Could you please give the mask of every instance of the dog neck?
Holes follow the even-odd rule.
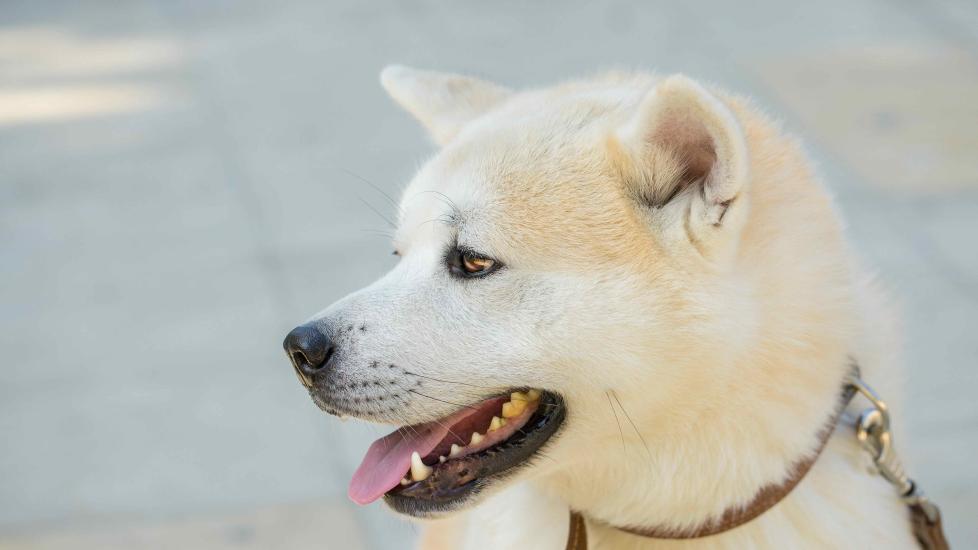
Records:
[[[728,507],[720,517],[712,519],[700,525],[686,529],[681,529],[652,525],[608,525],[631,534],[650,538],[665,539],[689,539],[706,537],[722,533],[751,521],[777,504],[788,495],[807,474],[826,446],[846,407],[853,397],[856,391],[852,385],[844,381],[840,386],[838,402],[827,421],[817,434],[817,448],[813,453],[798,460],[791,466],[785,479],[777,483],[769,484],[759,488],[756,493],[747,503]],[[572,511],[571,521],[572,529],[571,540],[586,536],[583,520],[579,513]],[[858,368],[853,364],[850,370],[853,375],[858,376]]]
[[[755,404],[755,408],[740,404],[708,414],[694,408],[679,408],[691,416],[671,419],[672,429],[662,419],[620,418],[623,429],[648,436],[626,444],[624,434],[620,447],[610,440],[591,456],[582,458],[570,472],[558,472],[544,481],[544,486],[559,495],[573,510],[581,512],[588,520],[636,534],[659,538],[691,538],[716,534],[750,521],[782,500],[806,474],[826,444],[851,392],[844,389],[845,368],[840,367],[831,382],[812,387],[794,385],[790,388],[744,388],[738,400]],[[757,403],[782,402],[786,405],[774,415],[768,406],[759,411]],[[622,394],[622,413],[640,397]]]

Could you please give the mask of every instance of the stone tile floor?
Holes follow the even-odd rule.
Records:
[[[358,179],[362,176],[393,195],[431,148],[416,125],[389,102],[377,83],[377,71],[389,62],[476,73],[516,86],[534,85],[617,66],[681,71],[751,95],[805,139],[848,220],[853,241],[905,306],[912,463],[925,487],[943,504],[952,543],[977,542],[978,474],[971,464],[978,449],[978,337],[978,134],[974,99],[978,90],[978,4],[969,1],[752,3],[750,8],[718,3],[438,3],[180,0],[8,2],[0,11],[0,351],[0,548],[405,548],[415,535],[411,526],[377,508],[357,509],[345,501],[345,484],[363,449],[381,431],[320,416],[295,381],[278,346],[287,329],[319,308],[376,276],[390,264],[383,222],[360,199],[385,210],[384,197]]]

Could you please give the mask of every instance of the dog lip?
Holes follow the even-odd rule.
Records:
[[[519,469],[527,466],[528,462],[556,435],[566,416],[566,408],[562,398],[555,393],[543,392],[540,405],[525,425],[518,437],[512,437],[482,451],[437,465],[433,474],[424,480],[404,486],[395,487],[384,495],[385,502],[397,512],[416,517],[427,517],[453,511],[463,507],[485,489],[516,473]]]

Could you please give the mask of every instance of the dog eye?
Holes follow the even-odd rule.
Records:
[[[477,274],[489,271],[494,267],[495,261],[491,259],[477,256],[467,253],[462,253],[462,267],[467,274]]]
[[[461,250],[456,250],[449,256],[449,266],[453,274],[462,277],[479,277],[487,275],[498,269],[501,265],[498,261],[478,254],[473,252]]]

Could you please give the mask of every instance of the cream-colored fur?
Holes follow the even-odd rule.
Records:
[[[424,124],[441,148],[405,190],[395,244],[402,258],[392,273],[320,314],[384,328],[356,336],[338,369],[354,380],[376,359],[406,365],[426,378],[426,392],[456,403],[520,385],[557,391],[567,400],[567,421],[539,459],[472,505],[447,517],[431,520],[422,545],[427,548],[563,548],[569,507],[590,517],[591,548],[689,548],[914,547],[905,510],[883,479],[871,475],[849,429],[841,426],[807,477],[784,501],[748,525],[704,540],[656,541],[601,527],[601,523],[689,528],[749,501],[759,488],[783,480],[791,466],[814,451],[818,432],[833,410],[850,355],[859,361],[865,377],[893,401],[892,343],[884,302],[852,256],[831,198],[818,182],[798,144],[748,102],[681,77],[617,74],[519,93],[472,78],[394,67],[384,70],[382,82],[392,96]],[[442,255],[456,242],[504,262],[504,270],[480,280],[455,281],[446,272]],[[351,406],[346,412],[370,420],[397,424],[429,421],[452,412],[453,405],[412,395],[397,412]]]

